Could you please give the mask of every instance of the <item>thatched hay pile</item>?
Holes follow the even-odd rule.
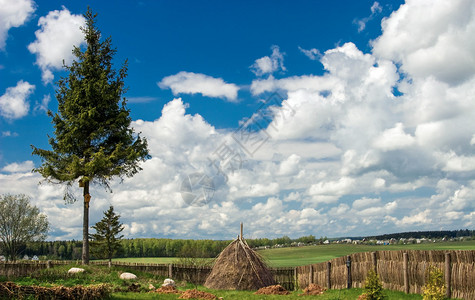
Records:
[[[217,258],[214,264],[213,268],[204,285],[206,287],[212,289],[241,290],[257,290],[263,287],[276,284],[272,274],[267,267],[260,256],[248,246],[247,242],[243,239],[241,235],[223,250]]]

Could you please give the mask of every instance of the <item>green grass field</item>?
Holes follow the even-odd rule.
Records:
[[[464,242],[456,242],[434,243],[419,244],[399,245],[364,245],[342,244],[319,245],[315,246],[281,248],[262,250],[258,252],[267,260],[270,265],[275,267],[296,266],[306,265],[314,263],[324,262],[335,258],[348,255],[353,253],[374,251],[391,250],[475,250],[475,241],[468,241]]]
[[[258,251],[272,267],[289,267],[305,265],[327,261],[339,257],[355,253],[362,252],[388,250],[475,250],[475,241],[466,241],[464,242],[449,242],[416,244],[404,245],[364,245],[342,244],[319,245],[315,246],[279,248],[263,250]],[[147,257],[143,258],[118,258],[113,260],[116,261],[135,263],[150,263],[167,264],[176,262],[178,258],[168,257]]]
[[[177,259],[176,257],[145,257],[141,258],[116,258],[112,259],[113,263],[115,261],[131,263],[143,263],[164,264],[169,264],[174,263],[178,260]]]

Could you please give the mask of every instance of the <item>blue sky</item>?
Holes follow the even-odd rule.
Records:
[[[403,231],[473,228],[475,221],[474,191],[475,157],[474,93],[475,73],[475,3],[467,1],[409,1],[97,1],[89,4],[98,17],[97,23],[104,36],[110,36],[117,50],[116,67],[128,58],[127,97],[134,128],[148,138],[152,159],[143,164],[143,171],[131,179],[113,183],[113,194],[96,185],[92,190],[91,223],[97,222],[111,203],[122,216],[127,237],[229,238],[236,233],[240,221],[244,222],[251,237],[298,236],[306,235],[325,236],[367,235]],[[78,239],[81,235],[81,203],[65,204],[62,199],[63,188],[39,183],[42,179],[29,171],[41,162],[31,155],[30,145],[47,148],[47,135],[53,132],[46,110],[56,111],[55,82],[65,74],[60,67],[63,60],[70,62],[72,45],[80,45],[83,36],[79,30],[88,3],[81,1],[59,1],[4,0],[0,10],[0,193],[27,193],[51,221],[50,239]],[[203,203],[189,204],[207,190],[194,181],[189,196],[182,185],[189,179],[204,178],[214,186]],[[254,144],[239,139],[239,129],[253,128]]]

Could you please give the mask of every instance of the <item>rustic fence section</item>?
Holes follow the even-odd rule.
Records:
[[[185,281],[196,284],[203,284],[211,271],[211,267],[197,267],[175,264],[156,264],[136,263],[114,262],[112,266],[120,266],[132,272],[138,271],[171,278],[181,281]],[[20,262],[0,262],[0,276],[15,277],[27,276],[38,270],[45,269],[57,265],[76,264],[80,265],[79,261],[22,261]],[[281,268],[271,268],[275,281],[289,290],[293,290],[297,288],[296,272],[296,268],[290,267],[285,267]],[[109,262],[91,261],[89,265],[102,265],[107,266]]]
[[[323,287],[335,289],[347,288],[349,282],[352,287],[363,287],[365,279],[369,270],[375,269],[379,276],[385,289],[421,294],[423,291],[429,266],[435,266],[443,271],[447,289],[447,297],[466,299],[475,299],[475,251],[430,251],[411,250],[407,251],[382,251],[357,253],[350,255],[350,269],[348,269],[348,257],[336,258],[328,262],[320,263],[309,266],[302,266],[297,268],[298,285],[302,288],[306,287],[309,283],[315,283]]]
[[[381,280],[384,288],[409,293],[422,294],[429,266],[434,266],[444,271],[447,288],[447,297],[466,299],[475,299],[475,251],[429,251],[412,250],[408,251],[383,251],[356,253],[346,257],[339,257],[327,262],[292,268],[271,268],[276,282],[289,290],[307,287],[312,282],[328,289],[346,289],[351,278],[351,287],[363,287],[365,279],[369,270],[375,269]],[[199,284],[203,284],[211,269],[210,267],[194,267],[170,264],[145,264],[114,262],[114,266],[120,266],[132,271],[140,271],[173,278]],[[0,276],[13,277],[28,275],[38,270],[47,268],[56,265],[79,263],[78,261],[45,261],[40,262],[0,262]],[[107,262],[99,262],[91,261],[92,265],[107,265]],[[348,260],[351,264],[348,269]]]

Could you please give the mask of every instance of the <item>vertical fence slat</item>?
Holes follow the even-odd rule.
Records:
[[[351,265],[351,256],[349,255],[348,254],[346,262],[347,270],[347,287],[349,290],[352,286],[352,282]]]
[[[313,267],[311,264],[309,267],[309,285],[313,283],[314,282],[313,273]]]
[[[445,254],[445,274],[446,292],[446,297],[449,298],[451,297],[451,255],[449,252]]]
[[[408,253],[404,252],[406,253],[403,253],[403,268],[404,286],[404,291],[407,295],[409,292],[409,279],[408,260]]]
[[[372,260],[372,264],[375,272],[377,273],[377,256],[376,252],[372,252],[371,254]]]

